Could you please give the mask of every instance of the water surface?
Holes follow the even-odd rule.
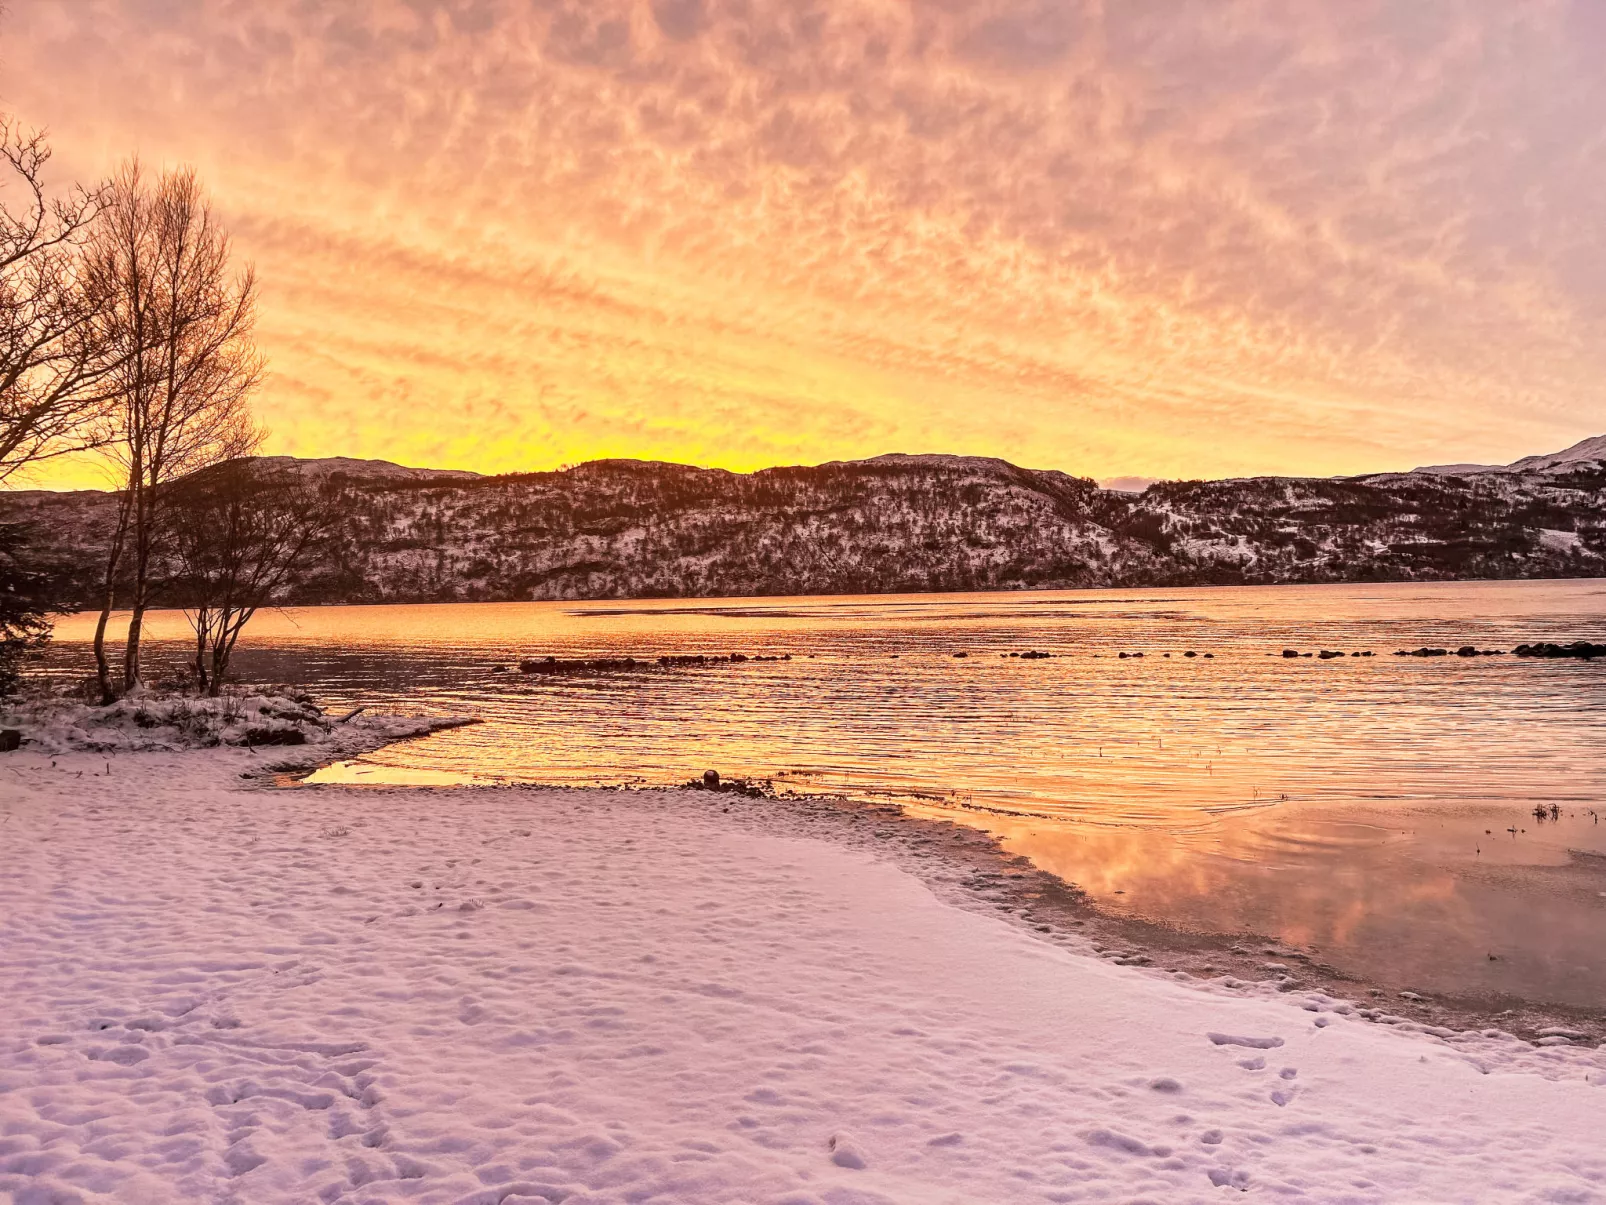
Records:
[[[1508,649],[1522,640],[1604,638],[1606,581],[1565,581],[585,603],[473,604],[299,609],[258,618],[236,665],[244,679],[305,684],[329,705],[477,713],[487,723],[388,748],[319,773],[324,782],[676,784],[716,767],[724,776],[772,779],[780,790],[841,792],[977,824],[1087,890],[1106,908],[1207,931],[1261,933],[1315,948],[1334,965],[1391,985],[1606,1007],[1606,766],[1606,662],[1392,657],[1395,648],[1472,645]],[[518,658],[698,654],[788,655],[792,659],[548,680],[516,672]],[[50,663],[57,673],[82,664],[91,620],[78,616],[62,624]],[[183,616],[159,614],[151,625],[157,662],[182,659]],[[1376,653],[1324,661],[1281,657],[1285,648]]]

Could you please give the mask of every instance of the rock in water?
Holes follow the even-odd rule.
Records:
[[[1518,645],[1513,651],[1519,657],[1558,658],[1577,658],[1585,660],[1591,660],[1596,657],[1606,657],[1606,644],[1595,644],[1580,640],[1567,645],[1545,642]]]
[[[710,769],[705,771],[702,777],[703,784],[706,789],[717,790],[720,786],[720,773],[716,770]]]

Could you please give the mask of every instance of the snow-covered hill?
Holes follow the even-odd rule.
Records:
[[[1413,472],[1350,478],[1258,478],[1205,482],[1159,482],[1138,493],[1104,489],[1089,480],[987,458],[916,455],[738,473],[624,459],[592,462],[557,472],[491,477],[402,469],[379,462],[306,462],[343,518],[338,545],[308,576],[300,601],[495,600],[756,595],[1077,587],[1606,575],[1606,464],[1589,454],[1604,438],[1494,472]],[[0,518],[31,519],[37,545],[67,566],[77,601],[88,605],[113,509],[111,494],[32,492],[0,495]],[[333,463],[385,466],[380,470],[318,468]]]
[[[1527,457],[1514,462],[1508,469],[1519,472],[1538,471],[1544,472],[1561,470],[1594,463],[1606,462],[1606,434],[1585,439],[1558,453]]]
[[[1413,471],[1419,473],[1452,476],[1462,476],[1487,473],[1512,473],[1568,471],[1606,462],[1606,434],[1587,438],[1560,452],[1525,457],[1507,465],[1453,464],[1421,467]]]
[[[337,477],[359,480],[416,481],[443,479],[478,479],[481,475],[470,471],[407,467],[383,460],[337,457],[306,459],[284,456],[258,458],[261,464],[273,468],[297,471],[308,478],[321,481]]]

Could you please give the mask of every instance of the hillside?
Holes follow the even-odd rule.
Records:
[[[557,472],[490,477],[410,469],[375,461],[279,461],[319,482],[343,517],[336,548],[309,573],[296,602],[553,599],[901,592],[1069,587],[1578,576],[1606,575],[1606,461],[1570,451],[1503,467],[1445,467],[1350,478],[1271,478],[1159,483],[1138,494],[1102,489],[1089,480],[980,457],[904,456],[737,473],[654,462],[600,460]],[[35,544],[67,566],[73,600],[89,606],[114,500],[108,493],[30,491],[0,496],[0,518],[30,521]]]

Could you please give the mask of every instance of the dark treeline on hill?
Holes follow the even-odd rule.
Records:
[[[871,460],[737,473],[650,462],[598,461],[557,472],[491,477],[403,469],[379,461],[272,461],[321,484],[338,519],[335,537],[300,578],[292,601],[307,603],[679,597],[1587,576],[1606,576],[1606,464],[1598,459],[1562,459],[1536,470],[1423,471],[1337,479],[1269,478],[1156,484],[1139,495],[1103,490],[1090,480],[972,457],[888,456]],[[96,602],[96,576],[115,516],[114,495],[32,491],[0,496],[0,520],[27,523],[40,550],[70,569],[72,599],[85,607]]]

